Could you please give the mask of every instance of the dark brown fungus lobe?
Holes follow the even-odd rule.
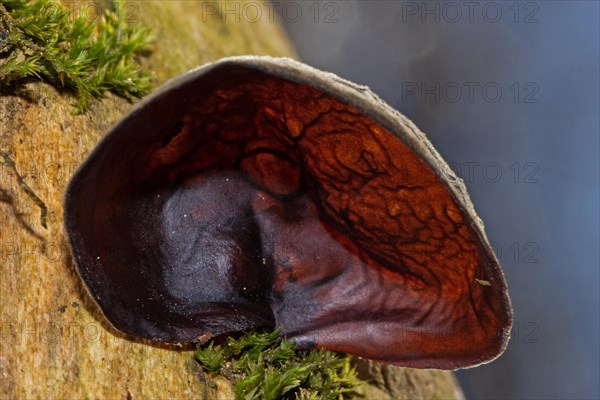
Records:
[[[389,107],[367,89],[291,60],[262,57],[236,57],[209,64],[172,80],[140,104],[107,135],[74,176],[67,189],[65,201],[66,227],[79,273],[110,323],[125,333],[159,341],[186,343],[217,335],[253,328],[279,328],[302,348],[316,346],[405,366],[452,369],[477,365],[497,357],[506,346],[513,317],[504,277],[461,181],[457,179],[424,136],[410,121]]]

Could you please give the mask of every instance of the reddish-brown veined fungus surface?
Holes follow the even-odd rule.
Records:
[[[67,226],[79,272],[110,322],[125,333],[168,342],[190,342],[202,337],[260,327],[278,327],[302,348],[317,346],[406,366],[444,368],[471,366],[493,359],[504,349],[511,323],[510,305],[502,273],[460,183],[441,173],[444,162],[418,143],[426,138],[406,121],[393,114],[388,115],[400,128],[386,127],[385,108],[375,98],[349,86],[326,86],[329,76],[294,62],[266,59],[256,58],[226,61],[195,72],[158,93],[123,120],[97,148],[71,182],[66,197]]]

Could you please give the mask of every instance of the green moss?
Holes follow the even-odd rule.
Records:
[[[358,394],[353,390],[364,382],[358,380],[355,369],[350,365],[350,356],[342,356],[326,350],[296,351],[294,342],[280,338],[280,332],[276,331],[268,333],[249,332],[238,338],[229,337],[224,345],[216,345],[212,341],[206,345],[198,347],[194,356],[207,372],[223,375],[234,383],[236,399],[251,400],[257,399],[268,400],[299,399],[303,400],[314,399],[335,400],[348,399]]]
[[[73,16],[61,2],[54,0],[0,0],[0,83],[7,84],[33,77],[41,79],[59,88],[70,91],[76,96],[75,113],[86,111],[90,98],[100,98],[107,90],[129,99],[140,97],[150,91],[152,87],[150,73],[141,69],[134,59],[148,49],[151,41],[150,31],[145,27],[128,25],[124,19],[125,14],[120,4],[115,1],[113,10],[104,10],[103,15],[93,21],[88,21],[88,17],[82,13]]]

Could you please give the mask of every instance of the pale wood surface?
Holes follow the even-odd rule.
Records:
[[[26,184],[47,205],[47,229],[41,225],[40,208],[24,190],[9,163],[0,156],[0,398],[30,399],[35,398],[153,399],[170,398],[228,399],[232,397],[229,383],[224,379],[204,375],[193,360],[190,351],[161,348],[139,341],[129,340],[110,327],[83,287],[75,271],[64,234],[62,200],[64,188],[73,172],[102,136],[133,105],[122,99],[111,95],[100,101],[93,101],[89,112],[81,116],[72,116],[71,98],[42,83],[30,82],[18,93],[0,89],[0,151],[9,156]],[[225,56],[240,54],[263,54],[294,57],[294,53],[269,8],[263,7],[261,18],[253,22],[220,16],[211,12],[199,1],[151,1],[130,1],[128,18],[151,26],[156,32],[154,51],[144,62],[153,71],[159,84],[186,70]],[[360,368],[375,384],[363,389],[372,398],[460,398],[461,394],[451,373],[398,369],[377,365]],[[264,2],[251,3],[264,6]]]

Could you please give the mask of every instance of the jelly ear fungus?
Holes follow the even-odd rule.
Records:
[[[65,195],[66,228],[79,274],[107,319],[121,332],[158,341],[184,343],[253,328],[278,328],[301,348],[319,347],[404,366],[449,369],[473,366],[490,361],[505,350],[512,321],[512,311],[503,274],[461,180],[456,177],[423,134],[412,123],[365,88],[289,59],[247,56],[222,59],[174,78],[139,104],[108,133],[72,178]]]

